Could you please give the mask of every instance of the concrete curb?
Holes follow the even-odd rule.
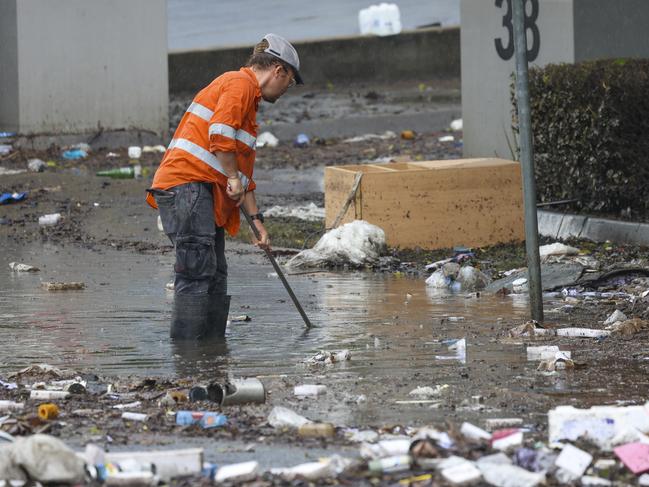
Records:
[[[552,212],[543,210],[537,210],[539,235],[557,239],[582,238],[598,242],[611,241],[611,242],[641,245],[649,245],[649,224],[645,223],[619,221],[608,219]]]

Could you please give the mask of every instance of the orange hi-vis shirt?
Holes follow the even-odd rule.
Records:
[[[237,71],[224,73],[198,93],[184,115],[154,177],[152,188],[166,190],[175,186],[191,182],[213,182],[214,217],[217,225],[224,228],[231,235],[236,235],[240,226],[239,210],[235,201],[229,198],[226,193],[227,177],[214,152],[235,152],[240,177],[246,191],[252,191],[257,187],[252,179],[255,156],[255,147],[257,131],[256,116],[261,95],[261,90],[253,70],[244,67]],[[154,197],[149,193],[146,200],[152,207],[157,208]]]

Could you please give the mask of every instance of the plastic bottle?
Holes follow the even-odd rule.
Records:
[[[368,470],[373,474],[378,474],[400,472],[400,471],[409,470],[412,462],[411,457],[407,455],[399,455],[401,456],[396,456],[370,461],[368,465]]]
[[[109,177],[115,179],[132,179],[141,177],[142,169],[140,165],[136,165],[134,166],[130,166],[97,172],[96,175],[102,177]]]
[[[213,412],[180,411],[176,412],[176,425],[185,426],[199,424],[202,428],[207,429],[223,426],[227,423],[227,418],[225,415]]]

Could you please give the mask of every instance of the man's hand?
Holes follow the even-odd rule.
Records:
[[[236,206],[240,206],[243,202],[245,195],[245,191],[241,180],[238,176],[233,178],[228,178],[228,182],[227,186],[226,193],[229,197],[237,202]]]
[[[265,250],[271,250],[270,244],[270,240],[269,235],[261,221],[256,218],[253,222],[260,235],[261,239],[258,241],[253,232],[252,239],[252,243],[257,246]]]

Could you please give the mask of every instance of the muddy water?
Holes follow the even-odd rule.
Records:
[[[549,404],[567,400],[608,401],[625,397],[625,379],[633,377],[633,370],[600,364],[586,372],[548,376],[535,372],[536,363],[527,363],[523,343],[508,343],[498,339],[498,333],[527,316],[526,299],[475,297],[431,292],[422,280],[365,273],[319,273],[289,277],[316,329],[307,332],[277,278],[271,275],[272,269],[258,253],[230,253],[230,292],[233,296],[232,314],[250,314],[252,321],[230,325],[225,343],[201,345],[176,345],[168,340],[168,326],[173,295],[164,286],[171,278],[172,255],[139,255],[115,251],[93,251],[72,246],[35,245],[25,248],[13,248],[9,243],[0,257],[0,329],[4,340],[0,357],[0,374],[39,361],[107,375],[197,376],[216,379],[228,376],[261,376],[275,392],[272,402],[309,408],[311,418],[325,417],[343,424],[367,424],[402,420],[427,421],[431,415],[518,414],[527,408],[545,412]],[[303,366],[304,359],[321,350],[351,349],[352,361],[327,369]],[[326,400],[305,404],[292,398],[292,384],[324,382],[330,388]],[[401,404],[396,401],[413,399],[408,392],[416,386],[431,386],[449,384],[440,404]],[[41,288],[41,281],[85,281],[85,291],[49,292]],[[28,263],[43,269],[35,274],[13,274],[8,267],[10,260]],[[449,350],[443,340],[467,338],[466,359]],[[608,383],[603,386],[600,374],[608,374]],[[471,396],[482,396],[481,404],[472,402]]]
[[[295,371],[295,364],[319,349],[351,349],[360,364],[376,359],[376,370],[414,369],[435,363],[433,356],[446,354],[446,347],[435,341],[446,338],[459,338],[494,324],[498,318],[525,315],[525,303],[508,300],[467,299],[463,296],[436,295],[427,291],[423,281],[364,273],[319,273],[291,276],[291,281],[317,329],[307,333],[279,281],[272,274],[272,268],[254,255],[231,255],[230,260],[230,292],[233,296],[232,314],[249,314],[252,322],[231,324],[224,346],[211,345],[197,354],[194,346],[174,346],[168,339],[168,325],[173,295],[164,287],[171,278],[172,256],[133,255],[115,251],[92,251],[71,246],[61,247],[39,245],[21,249],[8,249],[0,261],[3,283],[0,287],[0,316],[4,342],[2,369],[12,369],[21,365],[43,361],[54,364],[101,370],[105,374],[153,374],[157,375],[207,373],[225,363],[233,374],[291,373]],[[86,290],[52,292],[41,288],[42,281],[84,281]],[[42,268],[40,273],[12,273],[7,266],[10,261],[26,262]],[[448,316],[463,317],[463,321],[442,322]],[[489,355],[488,348],[474,353]]]

